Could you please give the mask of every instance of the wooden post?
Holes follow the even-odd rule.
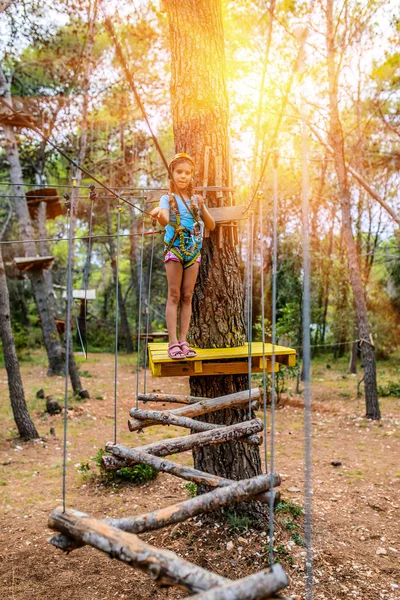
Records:
[[[182,416],[193,417],[227,408],[231,408],[247,404],[249,399],[249,394],[248,390],[215,398],[209,398],[188,406],[172,410],[171,413],[178,416]],[[137,431],[154,424],[154,422],[145,422],[135,419],[128,420],[128,424],[130,431]],[[253,388],[251,391],[251,397],[253,401],[260,397],[260,392],[259,388]]]

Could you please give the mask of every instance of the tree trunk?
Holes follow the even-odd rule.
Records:
[[[330,120],[330,141],[334,154],[335,167],[338,183],[341,204],[343,236],[346,246],[350,280],[352,288],[359,333],[359,337],[363,340],[361,347],[365,373],[364,380],[366,407],[366,417],[377,420],[381,418],[377,392],[375,355],[371,340],[367,309],[356,246],[352,231],[351,212],[351,199],[347,176],[343,139],[338,107],[338,81],[339,69],[335,62],[335,47],[333,13],[333,0],[327,0],[327,47],[329,90]]]
[[[0,335],[3,347],[4,360],[8,378],[8,384],[11,404],[14,417],[20,437],[24,439],[34,439],[39,437],[38,433],[30,417],[25,400],[24,391],[19,366],[10,319],[10,313],[9,298],[4,267],[2,256],[0,247]]]
[[[184,3],[174,0],[166,0],[165,4],[168,14],[170,31],[172,68],[171,92],[173,123],[176,152],[187,152],[194,158],[196,165],[196,178],[201,182],[203,177],[203,161],[205,145],[212,147],[212,157],[222,156],[222,185],[226,185],[228,169],[226,162],[226,152],[228,136],[228,101],[225,78],[224,36],[220,0],[189,0]],[[195,290],[190,335],[191,341],[200,347],[221,347],[242,345],[245,340],[245,329],[242,284],[236,250],[229,246],[227,235],[224,228],[222,250],[217,249],[215,232],[204,241],[199,277]],[[232,479],[246,479],[261,473],[261,462],[258,448],[235,441],[215,448],[200,448],[194,452],[195,468]],[[196,377],[190,379],[191,394],[197,396],[214,397],[245,390],[248,385],[248,377],[240,375]],[[230,425],[248,419],[248,411],[235,409],[223,411],[201,418],[208,422]],[[215,182],[214,160],[210,160],[209,182]],[[217,206],[217,198],[212,194],[207,197],[208,206]],[[249,512],[254,516],[257,511],[253,502]]]

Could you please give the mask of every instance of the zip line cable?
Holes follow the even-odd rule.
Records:
[[[20,240],[16,239],[3,241],[0,241],[0,245],[22,244],[26,243],[37,242],[61,242],[65,241],[68,242],[70,238],[48,238],[28,239]],[[143,235],[148,236],[152,236],[164,233],[164,230],[149,230],[144,232],[144,234],[133,233],[125,234],[120,234],[119,238],[120,237],[138,237]],[[104,238],[109,239],[119,237],[116,235],[118,234],[96,234],[90,236],[93,241],[93,239]],[[87,234],[86,236],[78,236],[72,237],[73,241],[78,240],[89,240],[89,236]]]

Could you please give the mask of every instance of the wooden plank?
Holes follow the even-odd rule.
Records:
[[[16,268],[20,271],[24,272],[34,270],[42,270],[47,269],[51,266],[53,262],[55,257],[51,256],[46,256],[44,257],[15,257],[13,261]]]
[[[230,348],[205,348],[207,349],[196,348],[197,356],[193,358],[184,360],[187,362],[198,360],[221,359],[244,358],[248,359],[248,343],[241,346]],[[154,362],[177,362],[169,358],[167,351],[168,347],[168,343],[151,343],[148,347]],[[252,356],[263,356],[263,354],[269,358],[272,354],[272,344],[266,343],[264,346],[264,352],[262,342],[252,342]],[[291,348],[275,345],[275,354],[277,362],[283,362],[285,356],[290,355],[296,356],[296,350]]]
[[[225,222],[229,222],[247,219],[246,207],[243,205],[234,205],[232,206],[227,206],[213,207],[208,209],[211,215],[214,219],[217,224],[222,224]]]

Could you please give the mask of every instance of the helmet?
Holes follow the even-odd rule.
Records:
[[[194,161],[192,157],[185,153],[178,153],[173,156],[168,165],[168,168],[171,169],[172,164],[176,161],[180,159],[184,159],[191,163],[193,166],[194,168],[195,164]]]

